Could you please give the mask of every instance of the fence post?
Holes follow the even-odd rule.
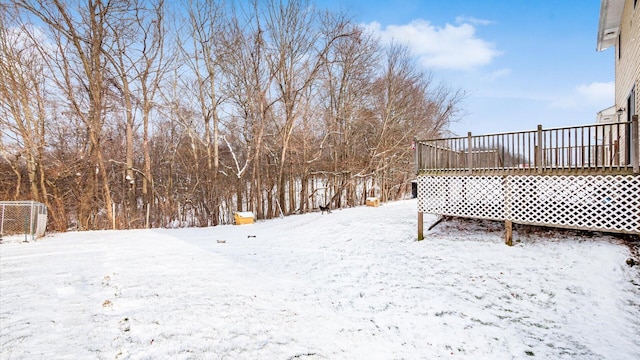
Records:
[[[145,228],[148,229],[150,228],[149,223],[150,225],[150,203],[147,203],[146,206],[146,217]]]
[[[419,211],[418,214],[418,241],[420,241],[424,239],[423,226],[423,212]]]
[[[468,131],[468,141],[467,148],[468,146],[467,161],[467,165],[469,174],[473,173],[472,172],[473,166],[472,161],[473,163],[472,144],[472,133]]]
[[[638,141],[640,140],[639,138],[638,119],[638,114],[632,116],[631,131],[631,143],[630,141],[631,149],[631,158],[633,166],[633,173],[636,174],[640,173],[640,159],[639,155],[640,150]]]
[[[34,218],[34,201],[31,201],[30,204],[30,219],[29,230],[31,237],[32,242],[35,238]]]
[[[4,220],[5,208],[5,204],[2,204],[2,213],[0,219],[0,240],[1,240],[4,233]]]

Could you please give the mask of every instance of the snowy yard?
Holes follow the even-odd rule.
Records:
[[[638,268],[625,265],[630,251],[613,237],[580,238],[575,236],[560,239],[547,234],[514,234],[515,247],[504,246],[499,224],[482,229],[473,222],[447,221],[426,234],[426,241],[416,242],[417,201],[408,200],[379,206],[337,210],[330,214],[311,213],[248,225],[193,229],[75,232],[48,236],[36,242],[0,244],[0,359],[428,359],[439,358],[466,359],[638,359],[640,355],[640,284]],[[425,224],[435,219],[425,215]]]

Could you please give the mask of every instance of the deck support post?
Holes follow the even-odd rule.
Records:
[[[423,226],[423,212],[418,212],[418,241],[420,241],[424,239]]]
[[[513,240],[512,225],[512,221],[510,220],[505,220],[505,244],[509,246],[513,246]]]

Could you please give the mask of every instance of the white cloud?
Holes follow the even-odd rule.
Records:
[[[497,51],[494,44],[477,37],[475,33],[475,27],[469,23],[463,23],[458,26],[448,24],[443,27],[434,26],[427,20],[418,19],[404,25],[389,25],[384,28],[377,22],[370,23],[366,26],[381,38],[383,42],[395,41],[403,44],[407,44],[413,53],[426,68],[434,68],[460,70],[471,70],[491,63],[495,57],[502,53]]]
[[[594,82],[590,84],[584,85],[584,84],[577,87],[577,93],[582,96],[584,96],[585,101],[594,102],[599,102],[608,103],[609,105],[613,104],[614,100],[615,92],[615,84],[612,80],[612,82]]]
[[[502,69],[496,70],[483,76],[483,80],[490,81],[494,81],[499,78],[508,77],[511,73],[511,69],[509,68],[504,68]]]
[[[612,105],[614,103],[615,89],[615,83],[613,82],[593,82],[589,84],[582,84],[576,87],[573,92],[563,97],[557,99],[551,102],[550,107],[562,109],[572,109],[581,108],[587,106],[591,107],[595,105],[598,108],[605,108]]]
[[[490,20],[483,19],[479,19],[472,17],[463,16],[459,16],[457,17],[456,18],[456,23],[460,24],[467,23],[477,25],[482,25],[484,26],[493,24],[494,22]]]

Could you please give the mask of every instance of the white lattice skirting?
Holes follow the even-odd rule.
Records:
[[[580,229],[640,234],[640,176],[636,175],[538,176],[434,176],[420,175],[418,179],[418,211],[428,213],[453,216],[499,220],[510,220],[516,223]]]

